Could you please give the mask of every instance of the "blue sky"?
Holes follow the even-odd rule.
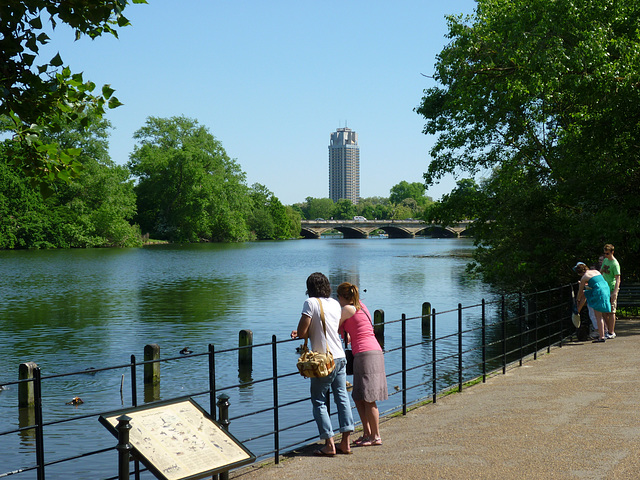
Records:
[[[307,196],[328,198],[328,148],[330,133],[345,125],[358,132],[361,162],[361,197],[388,196],[391,187],[401,181],[420,182],[428,163],[433,139],[421,133],[425,121],[412,110],[420,103],[424,89],[434,85],[425,75],[432,74],[436,56],[447,42],[445,14],[471,14],[475,7],[475,0],[400,0],[396,2],[368,1],[149,0],[148,5],[130,5],[125,12],[133,25],[120,30],[119,39],[108,36],[74,42],[69,29],[57,28],[43,55],[60,53],[66,65],[99,86],[109,82],[124,105],[107,114],[114,127],[110,140],[110,155],[116,163],[125,164],[134,146],[133,134],[149,116],[167,117],[181,115],[194,118],[207,127],[247,174],[247,184],[264,183],[285,205],[303,201]],[[454,178],[449,177],[426,192],[436,200],[456,186]]]

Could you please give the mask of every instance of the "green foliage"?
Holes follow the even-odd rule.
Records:
[[[299,206],[306,220],[314,220],[318,218],[329,219],[334,216],[334,202],[329,198],[319,198],[307,197],[304,203]]]
[[[358,214],[363,216],[368,219],[393,219],[394,209],[388,198],[382,197],[368,197],[360,200],[358,207]]]
[[[352,219],[355,215],[363,216],[368,219],[393,219],[422,218],[424,211],[424,205],[431,204],[431,198],[423,196],[424,188],[415,190],[420,198],[420,203],[410,197],[403,198],[397,205],[384,197],[375,197],[361,198],[357,205],[353,205],[350,201],[343,199],[335,203],[330,198],[319,198],[307,197],[305,202],[292,206],[300,212],[302,217],[308,220],[314,220],[318,218],[329,219]],[[418,183],[414,185],[423,185]]]
[[[426,220],[430,222],[435,222],[447,226],[457,223],[464,220],[471,220],[475,218],[480,214],[483,198],[479,190],[480,188],[473,179],[462,179],[457,181],[457,186],[452,192],[443,196],[441,201],[433,203],[427,210],[425,216]]]
[[[425,196],[426,189],[424,183],[416,182],[409,183],[404,180],[393,186],[390,191],[389,201],[394,204],[399,204],[406,199],[414,199],[417,205],[423,207],[430,203],[431,199]]]
[[[300,214],[290,207],[283,206],[279,199],[263,185],[257,183],[251,186],[250,192],[253,208],[248,220],[248,224],[250,229],[259,240],[272,239],[287,239],[298,236],[300,232]]]
[[[301,228],[301,220],[302,218],[300,212],[295,208],[291,206],[285,206],[286,213],[289,223],[290,233],[292,238],[297,238],[300,236]]]
[[[248,226],[258,240],[266,240],[275,238],[275,232],[274,221],[268,210],[264,208],[256,208],[251,213],[248,219]]]
[[[269,211],[274,221],[274,237],[277,239],[287,239],[293,237],[293,232],[291,232],[291,224],[287,212],[286,207],[274,196],[271,200],[269,208]],[[298,237],[299,231],[294,234]]]
[[[424,217],[425,208],[433,202],[430,197],[425,196],[425,184],[418,182],[414,182],[410,183],[403,180],[391,188],[389,199],[390,209],[387,218],[397,219],[420,218]]]
[[[465,215],[476,215],[477,265],[488,281],[511,288],[541,287],[575,279],[569,267],[579,258],[585,261],[597,256],[605,242],[613,243],[629,278],[637,276],[640,257],[640,201],[636,191],[640,178],[638,144],[640,128],[640,38],[638,34],[640,6],[633,0],[616,0],[560,2],[552,0],[479,0],[476,14],[470,18],[448,17],[450,42],[438,56],[434,78],[440,85],[427,90],[417,111],[426,118],[424,133],[438,135],[424,179],[429,186],[445,174],[463,172],[490,175],[475,192],[454,191],[434,213],[444,218],[453,211],[467,210]],[[462,198],[473,193],[474,206]]]
[[[351,200],[345,199],[340,199],[334,205],[334,211],[333,218],[339,220],[348,220],[353,218],[357,214],[357,210],[356,206],[352,204]]]
[[[248,239],[249,231],[246,222],[251,209],[251,202],[245,182],[245,175],[236,161],[229,158],[221,144],[209,131],[195,120],[181,116],[169,118],[148,117],[145,125],[134,134],[139,143],[135,147],[128,164],[132,174],[139,179],[136,187],[138,211],[137,219],[143,231],[151,233],[153,237],[175,241],[242,241]]]
[[[65,148],[79,148],[84,152],[79,157],[85,167],[76,181],[70,184],[60,184],[52,194],[45,199],[15,165],[13,160],[24,153],[15,142],[5,141],[0,148],[0,248],[6,249],[23,248],[53,248],[119,246],[137,246],[141,244],[139,229],[129,223],[135,212],[135,198],[132,184],[128,179],[130,173],[123,167],[113,165],[108,156],[106,142],[108,123],[104,121],[94,121],[88,129],[69,126],[66,130],[55,135],[43,137],[48,141],[54,141]]]
[[[0,89],[0,115],[10,120],[2,124],[13,133],[14,150],[21,149],[22,155],[10,157],[14,165],[20,169],[46,192],[51,194],[50,185],[60,181],[65,182],[81,173],[82,165],[79,160],[80,150],[73,148],[64,148],[54,142],[47,141],[44,134],[62,132],[67,125],[76,122],[86,128],[92,120],[91,116],[100,118],[107,108],[115,108],[121,104],[107,84],[98,93],[94,93],[96,87],[94,83],[84,80],[81,73],[73,73],[64,63],[59,53],[49,60],[38,59],[40,47],[48,43],[49,37],[45,31],[47,24],[43,22],[43,16],[54,30],[58,23],[65,23],[74,30],[77,39],[84,35],[95,38],[105,33],[117,36],[117,28],[126,26],[130,22],[122,14],[129,2],[125,0],[97,0],[89,2],[74,2],[50,0],[6,0],[0,6],[0,58],[2,85]],[[147,3],[143,0],[132,0],[133,3]]]

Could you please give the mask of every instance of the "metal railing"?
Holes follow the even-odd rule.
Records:
[[[82,472],[91,471],[91,478],[115,478],[117,454],[114,441],[99,424],[96,418],[129,406],[138,407],[140,385],[144,391],[144,404],[190,397],[207,406],[209,415],[230,428],[231,433],[260,459],[271,457],[278,463],[280,455],[316,440],[317,436],[308,395],[301,394],[303,381],[295,369],[296,354],[291,339],[278,340],[274,334],[269,342],[221,350],[210,344],[207,352],[139,362],[133,354],[129,364],[56,375],[43,375],[39,368],[35,368],[33,378],[3,384],[21,390],[32,387],[33,406],[20,408],[20,425],[0,432],[0,449],[16,448],[16,461],[33,458],[27,465],[17,465],[5,472],[0,471],[0,477],[35,478],[42,480],[48,475],[58,478],[82,478]],[[576,285],[566,285],[555,289],[524,295],[503,296],[496,300],[443,311],[432,310],[426,315],[389,321],[376,325],[376,329],[384,329],[383,345],[389,390],[389,400],[381,403],[381,416],[400,411],[404,414],[413,406],[436,401],[442,394],[462,390],[467,383],[484,382],[488,376],[522,364],[525,358],[536,359],[540,352],[562,344],[575,330],[571,323],[572,292]],[[113,381],[89,382],[85,380],[101,374],[120,377],[120,396],[108,396],[89,413],[82,413],[85,409],[74,409],[74,414],[48,407],[50,403],[59,403],[56,382],[74,380],[74,384],[98,390]],[[170,392],[160,395],[158,387],[141,382],[140,368],[156,363],[163,364],[162,386]],[[135,478],[152,475],[136,462],[134,469]],[[245,349],[250,349],[254,364],[238,361]],[[220,417],[215,410],[222,394],[227,406]],[[77,442],[75,455],[67,455],[69,442]],[[17,436],[22,440],[17,447],[11,443]],[[124,387],[124,378],[129,375],[129,387]]]

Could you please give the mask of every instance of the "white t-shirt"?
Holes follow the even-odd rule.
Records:
[[[326,348],[325,337],[323,330],[320,312],[319,301],[322,301],[326,326],[326,338],[328,342],[329,349],[334,358],[344,358],[345,356],[338,330],[341,313],[341,307],[338,301],[332,298],[323,298],[321,299],[313,297],[307,299],[303,305],[302,314],[310,317],[311,321],[308,337],[311,344],[311,350],[318,352],[324,352]]]

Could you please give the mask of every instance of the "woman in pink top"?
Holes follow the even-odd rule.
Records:
[[[346,282],[339,285],[337,291],[338,299],[342,308],[339,331],[351,345],[354,356],[353,381],[352,395],[363,425],[363,436],[354,442],[356,446],[365,446],[382,445],[379,429],[379,413],[376,402],[388,399],[386,376],[383,352],[375,336],[369,312],[365,305],[360,302],[358,290],[355,285]]]

